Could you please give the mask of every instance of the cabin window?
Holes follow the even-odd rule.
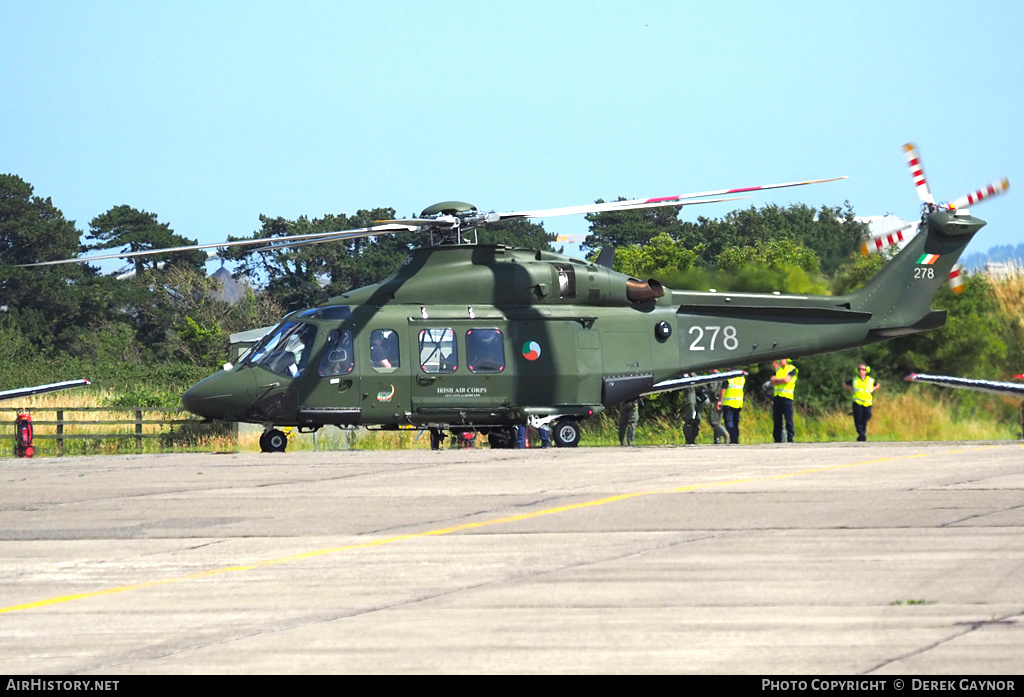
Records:
[[[399,337],[396,331],[389,329],[376,329],[370,332],[370,355],[372,367],[376,370],[384,370],[400,367]]]
[[[499,373],[503,371],[505,366],[505,358],[502,332],[498,329],[488,328],[470,329],[466,333],[467,366],[472,373]]]
[[[321,358],[319,370],[319,375],[323,377],[345,375],[350,373],[354,370],[353,333],[347,329],[332,329],[329,333]]]
[[[317,329],[315,325],[303,323],[285,322],[257,347],[250,358],[249,363],[262,366],[273,372],[299,378],[308,364]]]
[[[419,335],[419,353],[422,372],[434,374],[448,374],[456,372],[458,365],[458,358],[455,332],[449,328],[429,328],[421,331]]]

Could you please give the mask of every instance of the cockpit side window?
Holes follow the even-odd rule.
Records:
[[[419,351],[421,368],[425,373],[438,374],[448,374],[455,373],[458,367],[458,354],[455,333],[451,328],[430,328],[422,330],[419,335]]]
[[[249,360],[250,364],[260,365],[273,372],[294,377],[302,375],[309,361],[317,329],[315,325],[303,323],[285,322],[276,331],[255,350]]]
[[[326,377],[331,376],[346,375],[352,372],[354,368],[353,335],[349,329],[331,329],[320,358],[319,375]]]
[[[467,329],[466,336],[467,364],[470,371],[474,373],[499,373],[503,371],[505,366],[505,358],[502,332],[498,329]]]

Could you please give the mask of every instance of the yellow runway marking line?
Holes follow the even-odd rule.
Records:
[[[137,590],[168,584],[197,580],[226,573],[279,565],[347,551],[372,548],[420,538],[447,535],[474,529],[517,522],[562,513],[574,511],[647,496],[683,493],[704,489],[770,481],[901,460],[928,457],[928,453],[916,453],[908,455],[882,458],[865,461],[811,468],[780,474],[703,483],[659,491],[647,491],[622,494],[520,514],[443,528],[399,535],[353,544],[301,553],[251,564],[218,568],[184,576],[61,596],[0,608],[0,615],[12,612],[30,610],[80,600]],[[966,449],[938,453],[942,455],[957,454]],[[978,446],[986,449],[1000,446]]]

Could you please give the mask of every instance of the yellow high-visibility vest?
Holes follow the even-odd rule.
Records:
[[[853,399],[855,403],[864,406],[872,406],[873,402],[873,394],[874,380],[871,376],[861,380],[858,374],[852,381],[853,393]]]
[[[743,395],[745,380],[745,376],[738,376],[728,380],[722,401],[723,406],[741,409],[743,405]]]
[[[793,400],[795,387],[798,375],[798,369],[791,364],[779,369],[776,373],[775,378],[783,378],[787,375],[791,375],[792,379],[789,383],[778,384],[774,386],[774,396],[778,397],[782,397]]]

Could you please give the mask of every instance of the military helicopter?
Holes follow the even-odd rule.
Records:
[[[291,313],[237,361],[189,389],[181,398],[186,409],[208,419],[264,424],[263,451],[284,451],[288,441],[280,426],[313,432],[323,427],[429,428],[435,446],[449,430],[486,432],[491,447],[512,447],[516,425],[551,426],[556,445],[572,447],[580,443],[580,420],[640,396],[728,379],[742,371],[701,374],[716,369],[844,349],[943,326],[946,313],[931,310],[931,299],[968,242],[985,223],[954,204],[939,206],[926,201],[920,233],[862,289],[842,297],[679,291],[612,271],[609,253],[592,262],[544,251],[471,243],[464,238],[473,228],[498,221],[736,200],[734,194],[832,181],[825,179],[512,213],[482,213],[470,204],[453,201],[430,206],[417,218],[382,221],[368,228],[276,238],[274,246],[294,246],[411,230],[429,234],[430,243],[412,250],[401,266],[381,282],[344,293],[318,306]],[[135,252],[44,263],[135,257]],[[185,250],[228,246],[222,243],[178,248]],[[268,240],[244,240],[233,244],[266,244]]]

